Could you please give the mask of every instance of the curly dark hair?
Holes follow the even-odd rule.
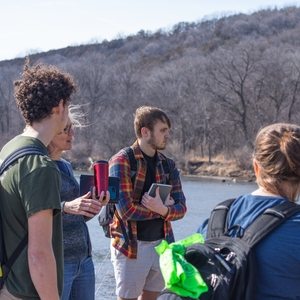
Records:
[[[14,96],[17,102],[18,109],[24,118],[27,125],[30,125],[34,122],[38,122],[50,116],[53,108],[58,106],[60,101],[63,100],[64,105],[68,104],[71,100],[71,94],[75,92],[77,87],[74,82],[70,74],[62,72],[62,71],[55,67],[50,65],[44,65],[40,63],[30,68],[29,65],[29,58],[26,58],[24,66],[24,70],[21,75],[22,79],[14,82],[15,88],[15,92]]]

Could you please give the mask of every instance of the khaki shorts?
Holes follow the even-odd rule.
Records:
[[[161,273],[159,265],[159,256],[154,247],[161,243],[161,240],[152,242],[138,241],[138,252],[137,259],[129,259],[113,247],[111,245],[111,259],[114,269],[116,284],[116,295],[122,298],[136,298],[141,294],[142,290],[157,292],[160,292],[164,287],[164,280]]]
[[[23,300],[20,298],[18,298],[9,293],[5,285],[5,283],[0,291],[0,300]]]

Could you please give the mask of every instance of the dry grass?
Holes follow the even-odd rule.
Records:
[[[239,178],[246,178],[250,180],[254,179],[254,174],[253,169],[251,163],[247,168],[243,168],[239,160],[235,159],[226,159],[224,155],[219,155],[216,157],[212,158],[210,164],[208,157],[193,157],[188,159],[181,170],[181,175],[188,175],[211,176],[215,176]]]
[[[201,149],[196,149],[191,151],[187,154],[183,154],[181,145],[174,143],[169,145],[167,149],[165,154],[169,156],[171,153],[171,156],[174,160],[182,175],[216,176],[237,178],[238,177],[253,179],[255,178],[253,170],[251,154],[251,150],[249,148],[245,147],[238,149],[232,153],[224,153],[213,156],[209,162],[209,156],[201,156]]]

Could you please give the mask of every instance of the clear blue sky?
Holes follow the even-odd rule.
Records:
[[[118,37],[137,33],[141,29],[153,32],[160,28],[169,29],[179,22],[196,22],[206,18],[210,19],[215,16],[226,16],[242,12],[248,14],[263,9],[276,7],[279,9],[290,5],[300,6],[300,0],[295,1],[279,0],[254,0],[248,1],[236,0],[108,0],[0,0],[0,61],[17,57],[23,57],[32,52],[40,52],[77,45],[90,43],[96,40],[100,42],[105,39],[110,40]]]

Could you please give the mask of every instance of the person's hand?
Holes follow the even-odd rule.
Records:
[[[106,191],[106,196],[104,196],[104,191],[101,192],[99,197],[97,199],[96,192],[96,187],[93,187],[93,199],[99,201],[101,203],[101,207],[106,206],[108,203],[110,199],[110,192],[108,191]]]
[[[168,208],[165,206],[160,197],[159,191],[159,187],[158,187],[155,192],[155,197],[151,197],[148,193],[146,193],[143,195],[141,203],[147,208],[152,211],[157,213],[163,216],[166,216],[168,212]]]
[[[102,206],[108,205],[107,204],[110,198],[110,194],[107,190],[107,196],[104,196],[104,192],[101,192],[99,199],[96,198],[96,196],[95,187],[93,190],[93,199],[89,199],[91,194],[90,192],[82,196],[71,201],[69,201],[65,202],[64,209],[64,213],[70,214],[81,215],[91,218],[98,214],[100,211]]]
[[[174,200],[170,195],[169,193],[168,196],[166,199],[164,204],[167,206],[171,206],[175,204],[175,201]]]

